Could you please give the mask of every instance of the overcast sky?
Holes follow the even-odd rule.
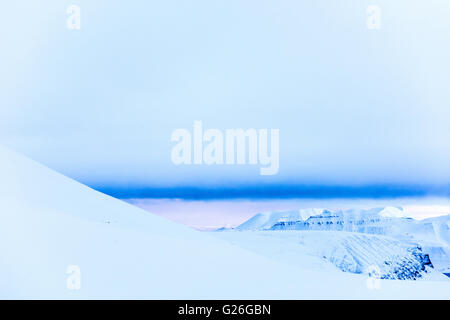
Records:
[[[303,1],[234,0],[156,1],[57,0],[33,1],[14,0],[3,3],[0,13],[0,142],[78,180],[94,185],[124,185],[161,186],[194,185],[224,186],[266,183],[323,184],[448,184],[450,180],[450,8],[448,1]],[[259,176],[259,166],[174,166],[171,161],[171,132],[179,127],[192,130],[193,120],[201,120],[205,128],[278,128],[280,132],[280,162],[278,175]],[[66,25],[66,9],[72,3],[81,7],[81,30],[67,30]],[[369,30],[366,25],[368,5],[375,3],[381,8],[381,30]]]

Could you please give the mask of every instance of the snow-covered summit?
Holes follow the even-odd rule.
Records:
[[[407,213],[403,208],[399,207],[393,207],[389,206],[384,208],[380,211],[378,213],[381,217],[392,218],[409,218]]]
[[[328,210],[315,208],[311,208],[309,209],[305,209],[285,211],[265,212],[257,214],[236,228],[236,229],[241,230],[262,230],[269,229],[275,224],[279,222],[298,221],[305,221],[312,216],[323,214],[329,212]]]

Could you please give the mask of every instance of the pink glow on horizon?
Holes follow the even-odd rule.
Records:
[[[401,206],[407,211],[409,216],[416,219],[421,219],[443,215],[450,214],[450,199],[444,198],[398,198],[396,199],[379,199],[375,200],[369,199],[298,199],[276,200],[224,200],[188,201],[180,199],[131,199],[126,201],[130,203],[155,214],[162,216],[175,222],[180,223],[199,230],[213,230],[222,227],[234,227],[244,222],[256,214],[262,212],[284,210],[292,210],[304,208],[325,208],[330,209],[367,208],[387,206]]]

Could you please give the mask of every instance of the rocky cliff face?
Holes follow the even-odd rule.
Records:
[[[378,278],[384,279],[415,280],[422,277],[434,267],[428,254],[424,253],[422,247],[416,243],[397,240],[391,237],[358,233],[330,231],[329,232],[313,231],[300,231],[299,235],[300,239],[300,244],[308,248],[310,253],[319,256],[328,261],[343,271],[347,272],[363,274],[371,274]]]

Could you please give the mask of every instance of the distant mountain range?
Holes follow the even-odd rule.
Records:
[[[363,273],[365,268],[374,263],[382,269],[391,270],[385,274],[385,278],[404,278],[399,272],[392,274],[393,265],[401,265],[406,261],[417,265],[412,268],[424,270],[426,265],[433,266],[435,270],[445,274],[450,273],[450,215],[420,220],[408,217],[408,213],[400,207],[385,207],[383,208],[337,210],[318,209],[317,208],[259,213],[233,230],[240,231],[315,231],[314,234],[301,233],[301,237],[307,240],[309,246],[318,248],[310,248],[322,257],[326,258],[342,270],[358,273]],[[406,278],[415,278],[413,271]],[[316,241],[308,241],[312,236]],[[374,256],[381,258],[377,260]],[[374,236],[364,236],[365,234]]]

